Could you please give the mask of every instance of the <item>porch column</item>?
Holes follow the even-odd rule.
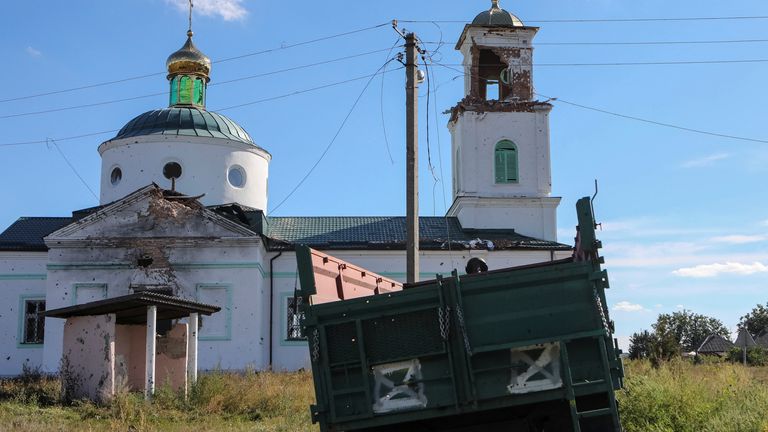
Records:
[[[198,363],[198,327],[199,313],[191,313],[189,317],[189,327],[188,348],[187,353],[188,357],[187,372],[189,385],[193,384],[197,381]]]
[[[146,344],[145,380],[145,399],[150,399],[155,390],[155,371],[156,349],[156,335],[157,313],[157,306],[148,306],[147,311]]]

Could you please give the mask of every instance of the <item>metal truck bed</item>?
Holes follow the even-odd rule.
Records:
[[[576,205],[579,216],[577,246],[571,259],[468,275],[441,277],[385,292],[369,288],[368,294],[342,300],[319,295],[333,278],[333,272],[320,276],[315,273],[323,255],[306,247],[297,249],[305,330],[308,338],[317,402],[311,409],[313,422],[319,422],[321,431],[483,431],[520,430],[543,431],[620,431],[614,390],[622,387],[623,372],[603,292],[608,286],[607,274],[600,267],[590,201],[584,198]]]

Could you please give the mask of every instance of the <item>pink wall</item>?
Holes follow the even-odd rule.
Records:
[[[186,391],[187,387],[187,340],[188,336],[186,323],[178,323],[164,336],[158,337],[157,341],[156,372],[156,384],[161,387],[167,385],[176,390]]]
[[[146,329],[146,325],[116,325],[116,349],[115,378],[117,391],[127,390],[134,391],[143,391],[145,375]]]
[[[114,314],[105,315],[68,318],[64,326],[62,368],[65,388],[70,389],[72,398],[86,398],[97,401],[108,401],[114,393],[115,387],[114,373],[115,357],[115,318]]]

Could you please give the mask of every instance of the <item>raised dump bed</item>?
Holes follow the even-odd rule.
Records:
[[[605,270],[601,270],[590,200],[586,197],[577,203],[579,226],[573,258],[462,276],[456,274],[402,287],[397,283],[305,247],[297,249],[305,329],[308,339],[317,403],[311,407],[313,422],[319,422],[321,431],[620,431],[614,390],[621,388],[623,372],[606,305],[604,290],[609,286]]]

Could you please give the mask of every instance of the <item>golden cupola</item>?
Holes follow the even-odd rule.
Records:
[[[192,40],[193,33],[190,29],[187,33],[187,40],[181,48],[169,56],[166,62],[168,73],[167,77],[170,83],[170,97],[169,106],[193,106],[205,108],[205,100],[207,84],[210,80],[209,74],[211,67],[211,60],[195,46]]]

